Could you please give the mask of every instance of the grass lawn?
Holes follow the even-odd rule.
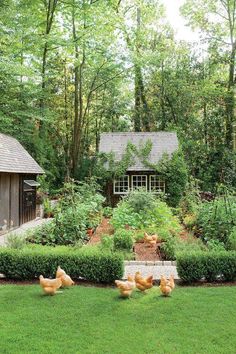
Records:
[[[40,287],[36,285],[23,286],[15,285],[0,285],[0,353],[18,354],[45,353],[81,354],[90,353],[102,354],[109,353],[131,354],[194,353],[236,353],[236,287],[213,287],[209,288],[195,287],[177,287],[170,298],[159,297],[159,291],[156,287],[152,289],[145,295],[137,291],[129,301],[119,298],[117,289],[76,286],[63,291],[63,293],[53,297],[43,295]]]

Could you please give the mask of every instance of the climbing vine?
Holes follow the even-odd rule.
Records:
[[[108,153],[99,153],[93,174],[99,177],[100,181],[105,184],[107,182],[124,175],[129,167],[133,165],[135,159],[139,159],[143,166],[154,171],[158,174],[162,176],[166,183],[166,198],[170,206],[176,207],[178,204],[183,194],[188,178],[188,172],[181,148],[170,156],[166,153],[164,154],[159,162],[155,164],[150,161],[150,154],[153,146],[151,140],[148,140],[145,144],[139,147],[136,146],[130,142],[128,142],[124,153],[120,161],[116,161],[114,152]]]

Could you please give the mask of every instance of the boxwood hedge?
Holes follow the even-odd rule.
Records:
[[[221,251],[219,252],[213,251],[211,252],[197,252],[190,254],[183,253],[177,255],[177,270],[180,277],[183,281],[187,282],[191,282],[198,281],[204,279],[208,281],[222,280],[225,281],[232,281],[236,279],[236,252],[234,251],[226,252],[228,251]]]
[[[97,250],[91,250],[80,249],[74,250],[64,247],[48,248],[44,246],[44,247],[34,249],[30,248],[25,248],[21,250],[17,250],[8,248],[0,248],[0,273],[3,273],[8,279],[31,280],[39,277],[40,274],[46,277],[55,277],[56,268],[60,265],[72,278],[77,279],[81,278],[95,282],[112,283],[115,279],[120,279],[123,274],[123,260],[120,255],[109,253],[102,253]]]

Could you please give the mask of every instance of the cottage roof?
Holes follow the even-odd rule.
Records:
[[[0,172],[18,173],[39,174],[43,174],[44,172],[43,170],[18,141],[14,138],[4,134],[0,133]]]
[[[122,158],[122,156],[125,152],[128,142],[130,142],[139,148],[140,147],[145,146],[148,140],[152,142],[152,149],[149,160],[152,163],[158,163],[162,157],[164,153],[171,154],[178,149],[178,141],[176,133],[172,132],[155,132],[151,133],[141,132],[128,132],[124,133],[102,133],[100,140],[99,151],[106,153],[114,152],[116,161],[120,161]],[[136,158],[133,165],[128,168],[128,171],[133,171],[152,170],[144,165]]]

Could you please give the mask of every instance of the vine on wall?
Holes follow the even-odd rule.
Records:
[[[143,166],[154,171],[158,174],[162,176],[166,184],[166,197],[169,205],[175,207],[177,206],[184,192],[188,177],[188,172],[186,163],[185,163],[183,154],[180,148],[170,156],[167,153],[163,155],[161,160],[155,164],[150,162],[150,155],[153,145],[150,139],[142,146],[138,147],[130,142],[128,142],[124,153],[120,161],[115,161],[115,155],[113,152],[109,153],[100,153],[98,156],[97,163],[93,172],[100,180],[104,184],[116,178],[122,177],[126,172],[129,167],[133,165],[135,159],[139,159]]]

